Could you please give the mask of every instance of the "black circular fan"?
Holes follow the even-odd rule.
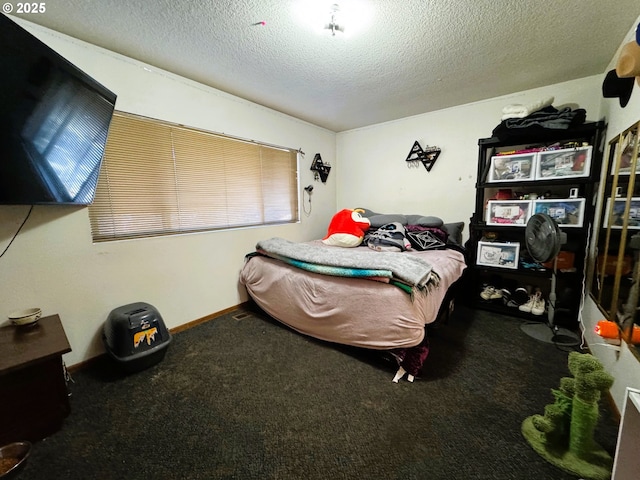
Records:
[[[568,346],[577,346],[580,342],[579,338],[570,330],[558,328],[554,323],[554,319],[556,304],[556,282],[557,256],[560,251],[561,245],[566,242],[566,233],[561,231],[556,221],[547,214],[537,213],[532,216],[527,223],[525,231],[525,243],[530,256],[537,262],[542,263],[553,260],[553,268],[547,309],[548,317],[548,324],[534,323],[526,323],[521,326],[522,331],[528,335],[540,341]]]
[[[548,214],[538,213],[531,217],[527,223],[525,233],[526,246],[529,253],[536,262],[543,263],[555,258],[558,254],[560,250],[562,242],[562,234],[557,224]]]

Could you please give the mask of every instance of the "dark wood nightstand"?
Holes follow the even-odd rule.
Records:
[[[51,315],[40,319],[37,325],[16,327],[11,325],[0,328],[0,446],[15,441],[28,440],[34,442],[42,439],[59,430],[65,417],[70,413],[70,409],[62,355],[71,351],[69,343],[58,315]]]

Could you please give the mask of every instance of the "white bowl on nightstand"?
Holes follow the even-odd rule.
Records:
[[[14,325],[19,326],[32,325],[36,323],[41,317],[42,313],[40,308],[31,308],[23,310],[17,311],[10,314],[9,318]]]

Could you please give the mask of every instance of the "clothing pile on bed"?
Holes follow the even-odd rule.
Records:
[[[341,243],[336,243],[331,234],[339,217],[341,226],[348,225],[337,233],[342,236],[349,228],[349,212],[344,210],[336,214],[329,227],[329,233],[323,242],[294,242],[277,237],[261,241],[256,245],[256,252],[308,271],[326,275],[361,278],[393,284],[411,294],[417,291],[427,291],[430,287],[438,285],[439,277],[428,262],[414,255],[397,255],[397,252],[405,252],[411,250],[423,251],[433,249],[453,248],[460,249],[462,223],[445,225],[441,219],[435,216],[378,214],[368,209],[355,209],[358,213],[354,221],[360,225],[359,230],[363,236],[362,245],[370,248],[334,248]],[[360,230],[362,223],[360,215],[366,219],[370,227],[366,233]],[[454,235],[448,234],[450,229]],[[351,239],[347,245],[352,245]]]
[[[371,226],[365,235],[363,243],[371,248],[378,250],[384,250],[379,245],[387,247],[386,251],[405,251],[411,249],[420,251],[449,248],[462,249],[462,231],[465,224],[461,222],[445,224],[439,217],[433,216],[394,214],[380,214],[364,208],[360,208],[362,217],[367,218]]]
[[[299,243],[276,237],[258,242],[255,249],[258,253],[284,262],[302,269],[326,275],[363,278],[391,283],[411,293],[416,289],[423,291],[432,286],[437,286],[439,282],[439,277],[430,264],[423,259],[413,255],[401,255],[391,252],[378,252],[362,248],[343,248],[325,245],[320,242]]]

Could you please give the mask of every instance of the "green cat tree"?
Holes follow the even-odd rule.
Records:
[[[525,419],[522,425],[522,434],[533,449],[547,461],[567,472],[588,480],[610,480],[613,461],[611,456],[595,442],[593,437],[599,414],[599,402],[602,392],[608,390],[613,382],[613,377],[606,372],[598,360],[590,354],[571,352],[568,359],[568,365],[573,378],[565,377],[560,380],[560,388],[552,390],[555,401],[544,408],[544,415],[536,414]]]

